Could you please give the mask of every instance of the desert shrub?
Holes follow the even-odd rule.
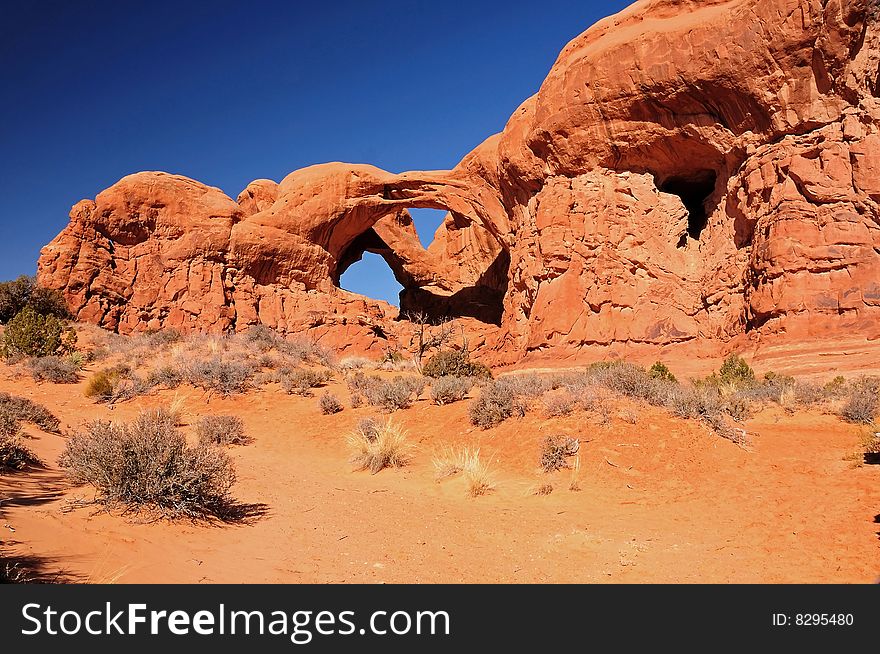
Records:
[[[863,377],[850,383],[846,399],[840,410],[840,414],[847,422],[870,424],[874,422],[877,417],[880,400],[880,378],[874,377]]]
[[[20,470],[31,464],[38,464],[39,460],[23,443],[20,436],[21,422],[10,413],[0,412],[0,472],[7,470]]]
[[[99,493],[97,501],[110,507],[122,506],[129,510],[148,508],[156,509],[170,517],[226,517],[230,506],[229,492],[235,480],[234,468],[228,456],[216,447],[204,444],[190,446],[168,417],[154,411],[142,413],[131,423],[117,424],[99,420],[88,424],[85,429],[68,440],[59,462],[74,484],[91,484]]]
[[[241,445],[246,444],[250,441],[245,434],[243,421],[238,416],[222,415],[202,416],[196,424],[196,431],[200,444],[231,445]]]
[[[19,435],[21,427],[21,421],[11,414],[6,412],[0,412],[0,437],[14,437]]]
[[[469,405],[469,416],[472,424],[487,429],[496,425],[513,416],[525,416],[527,404],[511,384],[507,383],[503,379],[484,386],[479,396],[471,401]]]
[[[383,424],[377,426],[373,429],[364,429],[360,426],[348,435],[347,442],[351,452],[350,462],[359,470],[369,470],[373,475],[388,467],[401,467],[405,465],[411,460],[412,448],[407,439],[407,433],[390,419]]]
[[[130,377],[132,371],[126,366],[116,366],[100,370],[94,373],[88,378],[84,392],[85,397],[94,399],[99,402],[110,402],[119,399],[122,383]]]
[[[178,330],[171,328],[155,330],[146,332],[141,336],[144,348],[153,352],[164,349],[183,340],[183,336]]]
[[[21,437],[17,434],[12,436],[8,436],[0,432],[0,473],[7,471],[21,470],[30,465],[35,465],[40,463],[39,459],[34,454],[22,441]]]
[[[41,315],[29,305],[10,320],[3,335],[0,353],[7,358],[18,356],[40,357],[71,353],[76,347],[76,332],[61,319],[53,315]]]
[[[286,340],[282,339],[277,343],[276,348],[279,352],[299,362],[317,364],[332,368],[335,363],[332,352],[328,349],[312,341],[301,339]]]
[[[614,362],[604,367],[591,371],[598,384],[619,395],[656,406],[665,406],[671,393],[678,388],[678,384],[667,379],[652,377],[648,371],[638,366],[625,362]]]
[[[207,359],[195,360],[185,370],[187,381],[193,385],[209,391],[215,391],[225,396],[245,392],[251,388],[255,372],[253,365],[248,361],[227,361],[218,355]]]
[[[506,376],[498,380],[498,383],[510,389],[512,393],[518,397],[533,399],[541,396],[555,387],[554,378],[547,376],[543,376],[533,373],[515,374]]]
[[[831,397],[841,397],[845,395],[846,391],[846,380],[842,375],[838,375],[824,385],[825,392]]]
[[[58,384],[71,384],[79,382],[79,367],[69,358],[63,358],[54,356],[32,358],[27,362],[27,366],[32,376],[35,381],[47,381]]]
[[[471,360],[467,351],[448,350],[439,352],[430,357],[423,367],[422,372],[427,377],[437,378],[450,376],[455,377],[469,377],[487,379],[493,378],[491,372],[485,365]]]
[[[7,415],[19,421],[33,423],[48,433],[58,433],[60,423],[59,419],[44,406],[25,398],[8,394],[0,391],[0,415]]]
[[[649,374],[651,378],[674,383],[678,381],[676,378],[665,364],[659,361],[658,361],[653,364],[649,370]]]
[[[0,324],[5,324],[26,308],[30,307],[38,314],[46,316],[53,316],[64,319],[69,317],[69,312],[63,296],[57,291],[39,287],[33,277],[23,275],[12,281],[0,282]]]
[[[543,402],[545,412],[548,417],[562,417],[570,415],[578,404],[578,398],[568,391],[561,394],[555,394],[548,397],[544,398]]]
[[[382,424],[382,423],[375,418],[367,417],[359,420],[356,430],[361,437],[369,441],[375,441],[378,437]]]
[[[178,367],[171,365],[164,365],[151,371],[147,377],[147,382],[152,386],[162,387],[168,389],[176,389],[184,382],[185,378],[184,372]]]
[[[392,412],[396,410],[409,408],[414,400],[420,396],[425,386],[425,382],[423,378],[412,376],[400,376],[385,380],[377,376],[369,377],[363,389],[363,394],[368,403],[373,406],[379,406],[387,411]]]
[[[751,367],[746,363],[744,359],[735,353],[731,353],[724,361],[721,366],[718,373],[718,378],[721,383],[730,385],[736,387],[744,387],[753,385],[755,382],[755,374]]]
[[[448,404],[465,399],[474,384],[474,379],[465,377],[446,376],[435,379],[431,384],[431,396],[434,403],[440,405]]]
[[[549,495],[553,492],[554,488],[551,483],[543,483],[535,486],[531,491],[533,495],[540,496],[545,496]]]
[[[304,396],[312,396],[312,389],[320,386],[327,382],[331,377],[329,370],[318,370],[298,368],[282,370],[280,378],[282,388],[286,393]]]
[[[337,365],[340,370],[359,370],[364,368],[370,366],[372,362],[368,358],[353,356],[342,358]]]
[[[548,436],[545,440],[542,446],[540,458],[540,467],[545,472],[553,472],[560,469],[570,467],[567,460],[570,457],[577,455],[579,448],[579,442],[577,438],[562,436]]]
[[[752,414],[751,402],[745,397],[734,395],[729,397],[724,401],[723,406],[724,413],[731,417],[734,421],[740,422],[749,418]]]
[[[328,392],[324,392],[319,399],[319,406],[323,415],[328,415],[337,413],[343,411],[343,406],[336,396]]]
[[[815,383],[809,382],[797,382],[793,387],[793,395],[795,403],[801,406],[812,406],[821,403],[831,395],[826,388]]]
[[[261,324],[250,326],[244,334],[244,340],[253,345],[260,351],[266,351],[277,348],[283,339],[278,332]]]
[[[703,387],[685,387],[681,386],[674,389],[668,396],[667,407],[673,415],[681,418],[707,420],[723,419],[725,412],[725,404],[719,393],[709,388]]]

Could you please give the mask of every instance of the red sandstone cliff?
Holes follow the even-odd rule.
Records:
[[[339,275],[366,250],[383,255],[404,287],[402,309],[481,319],[484,348],[497,361],[512,362],[536,353],[576,354],[591,346],[717,344],[776,333],[795,338],[842,333],[880,337],[880,135],[878,3],[868,0],[644,0],[594,26],[566,46],[538,93],[516,110],[502,134],[491,137],[452,170],[393,175],[365,165],[326,164],[295,171],[279,183],[258,179],[234,201],[217,189],[166,173],[137,173],[72,209],[70,225],[41,252],[39,282],[63,290],[78,318],[125,332],[166,326],[215,331],[242,329],[257,323],[368,349],[399,330],[390,307],[337,289]],[[419,243],[406,208],[444,208],[450,213],[427,251]]]

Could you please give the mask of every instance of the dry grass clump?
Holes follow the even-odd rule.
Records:
[[[79,372],[81,365],[78,364],[76,359],[71,356],[64,357],[54,356],[38,357],[29,359],[26,364],[33,379],[38,382],[43,381],[59,384],[73,384],[79,382]]]
[[[330,415],[343,411],[343,406],[336,396],[328,392],[324,392],[319,399],[319,406],[323,415]]]
[[[4,392],[0,392],[0,415],[7,415],[21,422],[28,422],[36,425],[45,431],[51,433],[58,433],[60,423],[59,419],[55,416],[44,406],[22,397],[12,395]]]
[[[157,410],[142,413],[131,423],[117,424],[101,420],[89,423],[83,431],[70,438],[58,462],[74,484],[90,484],[99,492],[96,501],[110,507],[121,506],[127,510],[154,509],[169,517],[202,518],[212,516],[223,518],[229,517],[232,504],[229,493],[235,481],[235,472],[229,457],[215,446],[203,444],[190,447],[168,416]]]
[[[196,432],[198,436],[199,443],[205,445],[211,444],[218,445],[245,445],[251,442],[250,438],[246,436],[242,419],[236,416],[226,415],[215,415],[211,416],[202,416],[196,424]]]
[[[389,419],[380,425],[374,422],[362,421],[357,428],[348,435],[346,440],[351,452],[350,460],[357,470],[369,470],[373,475],[388,467],[403,467],[412,459],[412,446],[408,441],[408,433]]]
[[[439,481],[456,475],[460,473],[464,476],[468,495],[472,497],[483,495],[493,490],[496,485],[491,472],[487,464],[481,460],[479,448],[461,447],[447,447],[431,460],[435,471],[435,478]]]
[[[565,468],[569,468],[568,458],[578,455],[580,443],[577,438],[557,435],[549,435],[545,440],[542,446],[540,458],[540,467],[545,472],[553,472]]]
[[[467,377],[443,376],[432,381],[431,386],[431,396],[434,403],[440,405],[448,404],[462,400],[467,397],[475,382],[473,378]]]

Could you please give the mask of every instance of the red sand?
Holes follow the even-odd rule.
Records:
[[[240,414],[255,443],[228,449],[239,472],[234,494],[243,502],[267,504],[267,514],[244,526],[160,522],[145,523],[134,517],[95,512],[94,507],[64,511],[70,499],[91,497],[89,488],[70,488],[55,465],[65,439],[29,428],[31,448],[49,465],[45,471],[10,474],[0,478],[2,541],[13,554],[44,558],[47,571],[64,571],[66,580],[94,582],[722,582],[875,582],[880,574],[880,542],[875,517],[880,511],[880,466],[855,467],[844,458],[858,449],[859,429],[817,412],[787,416],[780,408],[767,409],[745,425],[754,436],[751,452],[721,439],[697,423],[673,418],[661,410],[621,403],[606,426],[588,423],[584,414],[551,421],[536,413],[484,432],[470,427],[466,401],[439,408],[424,400],[394,415],[418,446],[411,466],[372,474],[350,470],[344,436],[362,416],[375,414],[369,407],[321,416],[315,398],[290,397],[271,389],[224,400],[190,388],[186,406],[188,422],[205,413]],[[144,398],[111,408],[86,400],[80,386],[37,385],[28,378],[12,379],[10,369],[2,368],[0,389],[40,401],[62,418],[62,428],[71,429],[94,417],[130,418],[142,407],[167,402],[173,394]],[[435,482],[430,458],[441,446],[453,443],[477,445],[496,471],[497,491],[479,498],[467,498],[462,478]],[[581,441],[580,492],[568,491],[569,471],[544,476],[536,467],[541,441],[549,433],[578,435]],[[547,481],[554,484],[552,495],[536,496],[530,491]],[[638,423],[629,424],[616,415],[621,411],[636,411]],[[331,390],[347,401],[345,388],[331,383]]]

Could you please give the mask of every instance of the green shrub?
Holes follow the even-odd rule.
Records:
[[[97,501],[110,507],[120,506],[133,510],[153,508],[170,517],[228,517],[231,505],[229,493],[235,479],[234,468],[228,456],[215,446],[203,444],[191,447],[166,414],[154,411],[141,413],[132,423],[118,424],[98,420],[86,425],[85,430],[69,438],[58,462],[74,484],[90,484],[98,491]]]
[[[28,306],[11,319],[6,327],[0,351],[5,358],[18,356],[35,357],[42,357],[69,353],[74,351],[77,339],[75,330],[67,325],[64,320],[52,315],[41,315],[33,308]]]
[[[666,365],[659,361],[658,361],[653,364],[649,370],[649,374],[651,378],[669,382],[676,383],[677,379]]]
[[[485,365],[470,360],[468,351],[461,351],[450,350],[436,353],[426,362],[422,370],[422,374],[428,377],[437,378],[450,376],[455,377],[469,377],[487,379],[493,378],[491,372]]]
[[[0,324],[6,324],[27,307],[33,309],[38,315],[53,316],[63,319],[70,317],[66,302],[58,291],[40,288],[32,277],[21,276],[15,280],[6,282],[0,282]]]
[[[719,369],[718,378],[724,384],[728,384],[737,387],[745,387],[754,385],[755,381],[755,374],[751,367],[739,356],[735,353],[731,353],[724,361]]]

